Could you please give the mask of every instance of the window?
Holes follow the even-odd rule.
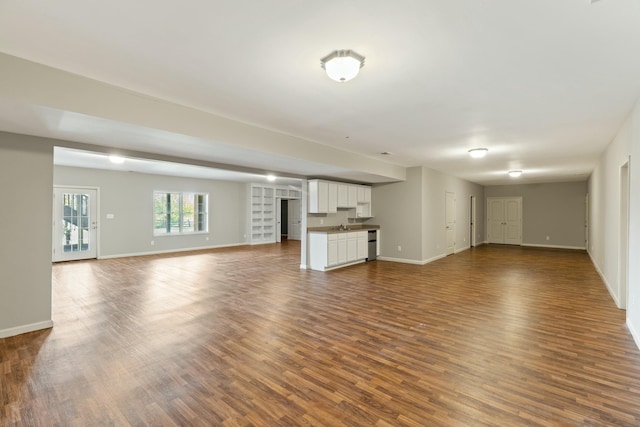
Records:
[[[208,231],[208,195],[201,193],[175,192],[156,192],[154,194],[154,235],[163,235],[193,233],[203,233]]]

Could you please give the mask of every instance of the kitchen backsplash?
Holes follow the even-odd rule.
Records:
[[[367,221],[360,219],[348,219],[348,210],[338,210],[338,213],[320,214],[307,214],[307,227],[335,226],[353,224],[359,223],[358,224],[364,223]]]

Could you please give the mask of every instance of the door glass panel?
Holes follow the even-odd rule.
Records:
[[[72,252],[81,252],[89,250],[91,242],[91,234],[89,229],[90,225],[89,215],[90,217],[89,195],[80,193],[63,193],[62,220],[61,225],[63,229],[62,236],[62,248],[65,253]]]

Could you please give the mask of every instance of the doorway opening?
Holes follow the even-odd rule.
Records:
[[[476,238],[476,196],[470,196],[470,234],[469,238],[470,243],[470,247],[474,247],[477,245]]]
[[[276,198],[276,243],[280,243],[287,240],[301,240],[301,216],[302,216],[300,199],[296,199]]]
[[[84,188],[54,187],[53,202],[53,237],[52,258],[54,262],[97,258],[97,210],[98,188]]]

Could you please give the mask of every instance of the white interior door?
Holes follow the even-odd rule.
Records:
[[[89,189],[56,187],[54,189],[53,214],[53,262],[62,261],[97,258],[97,189]]]
[[[302,221],[301,206],[301,201],[298,199],[290,199],[288,202],[288,239],[295,240],[301,240],[301,225]]]
[[[446,254],[449,255],[455,253],[455,219],[456,215],[455,208],[456,208],[455,201],[455,194],[450,192],[446,192],[445,214],[446,222],[445,226],[446,242]]]
[[[499,199],[489,198],[487,202],[487,221],[488,225],[487,236],[488,243],[498,243],[502,244],[505,243],[504,231],[505,219],[504,199]]]
[[[487,198],[487,223],[488,227],[487,236],[488,243],[493,243],[519,245],[522,244],[522,197],[504,197],[502,198]]]
[[[505,244],[520,245],[522,242],[522,219],[521,209],[522,199],[520,198],[505,199],[505,233],[504,242]]]

